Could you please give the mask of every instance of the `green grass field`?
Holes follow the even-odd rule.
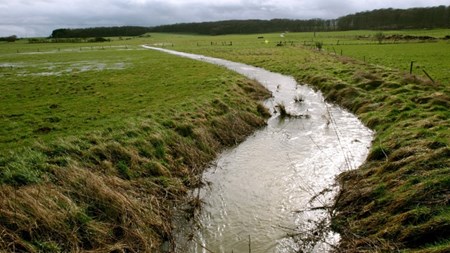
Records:
[[[441,41],[433,43],[407,43],[400,45],[396,44],[356,45],[344,45],[335,47],[338,52],[343,51],[345,55],[373,64],[385,66],[392,68],[399,69],[409,74],[411,61],[414,61],[413,66],[412,73],[421,76],[425,77],[424,69],[430,76],[434,80],[440,82],[450,84],[450,62],[449,57],[444,57],[450,55],[450,43],[446,41]]]
[[[135,48],[128,50],[116,49],[28,54],[10,54],[1,58],[4,62],[0,72],[2,76],[1,91],[1,102],[2,112],[1,116],[0,145],[2,149],[28,145],[40,139],[45,141],[69,135],[82,135],[92,131],[122,127],[129,123],[148,118],[163,118],[167,115],[186,110],[190,112],[202,106],[214,97],[222,97],[229,87],[221,84],[235,81],[239,77],[230,73],[223,74],[224,70],[206,64],[147,50]]]
[[[300,82],[305,82],[322,91],[327,99],[343,106],[355,113],[365,124],[377,132],[367,163],[361,169],[340,175],[342,191],[337,203],[333,226],[343,236],[342,251],[364,251],[445,252],[449,250],[450,212],[448,208],[450,122],[449,41],[425,42],[415,40],[377,43],[372,37],[377,31],[351,31],[323,33],[288,33],[282,34],[207,36],[156,34],[141,38],[112,38],[112,42],[98,43],[30,44],[23,40],[12,43],[0,43],[0,197],[0,228],[2,232],[0,251],[58,252],[70,249],[101,251],[123,250],[142,251],[156,250],[171,237],[171,206],[184,204],[186,190],[199,184],[197,176],[222,148],[242,140],[255,129],[263,125],[265,113],[258,101],[268,95],[260,86],[220,67],[143,49],[138,45],[147,44],[223,58],[246,63],[293,76]],[[392,31],[383,33],[420,36],[428,35],[440,38],[450,34],[450,30]],[[413,75],[409,75],[409,61],[415,61]],[[422,72],[426,70],[437,82],[432,83]],[[316,41],[323,42],[322,51],[315,49]]]
[[[396,35],[429,36],[439,39],[435,41],[405,40],[385,40],[380,44],[373,38],[377,31],[320,32],[316,33],[284,33],[282,38],[280,33],[261,35],[264,39],[258,39],[259,35],[202,36],[176,35],[154,34],[150,41],[158,45],[165,44],[168,48],[173,44],[176,49],[183,50],[227,51],[228,46],[222,46],[224,42],[228,45],[232,41],[232,48],[244,49],[267,48],[272,49],[277,43],[286,41],[286,46],[303,46],[315,48],[315,42],[322,42],[324,51],[330,54],[342,54],[371,64],[384,66],[409,73],[411,61],[414,61],[413,74],[427,78],[423,71],[424,69],[436,82],[450,83],[450,56],[450,44],[450,40],[442,40],[445,36],[450,35],[450,30],[446,29],[431,30],[393,31],[383,31],[384,36]]]
[[[0,44],[0,197],[0,251],[59,252],[81,249],[102,252],[114,250],[133,250],[139,252],[159,251],[162,244],[171,238],[172,205],[185,205],[187,190],[199,183],[198,175],[220,150],[241,141],[264,123],[267,114],[259,102],[269,94],[261,86],[230,71],[208,64],[140,48],[138,39],[132,44],[124,45],[122,40],[105,44],[28,44],[24,42]]]

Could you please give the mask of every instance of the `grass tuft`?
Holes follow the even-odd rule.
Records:
[[[291,115],[291,114],[287,112],[285,105],[283,103],[279,103],[275,106],[278,110],[278,112],[281,118],[283,118],[290,117]]]

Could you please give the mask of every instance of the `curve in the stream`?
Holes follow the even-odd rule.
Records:
[[[322,207],[330,206],[336,193],[335,177],[343,171],[356,168],[364,162],[374,134],[352,114],[337,106],[326,103],[322,95],[305,85],[299,85],[293,78],[248,65],[205,56],[185,53],[155,47],[143,46],[149,49],[157,50],[226,67],[262,84],[273,93],[273,97],[264,103],[272,110],[276,112],[276,105],[281,103],[285,105],[289,113],[299,117],[282,118],[276,113],[269,119],[266,127],[257,131],[245,141],[239,145],[222,153],[211,168],[204,173],[203,177],[208,186],[200,190],[205,205],[200,216],[202,227],[191,242],[178,247],[179,252],[250,252],[275,252],[280,253],[297,252],[301,249],[307,252],[323,252],[330,249],[330,245],[339,240],[339,236],[329,230],[327,209]],[[298,235],[290,238],[286,234]]]

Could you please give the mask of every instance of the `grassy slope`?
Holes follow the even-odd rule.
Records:
[[[197,176],[208,162],[223,148],[241,141],[256,128],[264,124],[264,112],[258,102],[268,94],[262,87],[231,72],[211,65],[147,50],[134,46],[100,49],[96,43],[88,51],[80,51],[77,44],[52,44],[32,45],[18,43],[0,45],[0,109],[0,232],[0,251],[52,252],[89,250],[93,252],[103,252],[128,250],[134,252],[158,251],[163,241],[171,241],[171,206],[182,203],[187,189],[198,184]],[[47,72],[61,72],[55,76]]]
[[[445,82],[432,83],[428,80],[388,67],[366,63],[346,57],[338,57],[315,51],[299,46],[276,47],[272,44],[258,41],[252,36],[229,36],[231,37],[195,38],[190,41],[186,38],[178,43],[177,49],[224,58],[266,68],[273,71],[293,75],[297,80],[309,83],[323,92],[328,100],[336,102],[354,112],[367,125],[377,132],[367,161],[360,169],[342,174],[340,178],[342,189],[336,204],[337,213],[333,221],[334,226],[343,236],[341,251],[387,251],[402,250],[408,252],[448,252],[450,248],[450,210],[449,206],[450,186],[449,150],[450,134],[450,84]],[[234,40],[233,47],[213,46],[208,45],[208,40],[225,41]],[[275,39],[274,35],[266,35],[266,39]],[[443,75],[443,80],[448,80],[448,73]],[[197,42],[200,46],[192,45]]]

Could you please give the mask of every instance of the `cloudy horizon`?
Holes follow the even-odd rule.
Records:
[[[429,7],[443,5],[449,6],[448,0],[400,0],[396,1],[386,0],[255,0],[155,0],[98,0],[94,1],[84,0],[63,1],[59,0],[0,0],[0,37],[14,35],[21,37],[28,37],[49,36],[54,29],[63,28],[79,28],[105,26],[116,26],[133,25],[150,27],[159,25],[189,22],[198,22],[237,19],[272,19],[276,18],[299,19],[310,19],[314,18],[331,19],[358,12],[384,8],[398,8],[403,9],[417,7]]]

